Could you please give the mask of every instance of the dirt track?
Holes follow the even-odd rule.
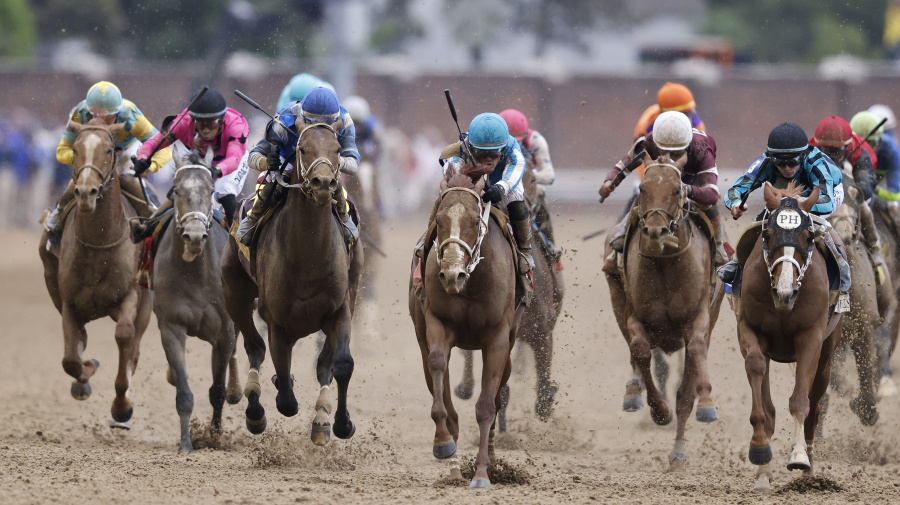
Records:
[[[775,494],[766,497],[750,493],[755,469],[745,458],[751,432],[749,421],[749,388],[736,341],[734,314],[724,303],[708,359],[720,420],[708,426],[689,420],[686,473],[664,474],[676,427],[655,427],[646,408],[634,414],[621,411],[621,400],[629,370],[627,349],[613,321],[606,282],[600,270],[601,239],[582,243],[580,236],[612,223],[612,214],[596,216],[594,206],[556,215],[555,222],[565,253],[567,290],[564,315],[557,326],[553,376],[561,385],[553,421],[545,425],[533,418],[533,368],[530,355],[513,369],[510,432],[499,438],[498,454],[531,478],[524,484],[495,484],[493,491],[468,491],[465,483],[447,484],[448,463],[436,461],[431,454],[433,427],[420,357],[406,306],[408,253],[422,229],[424,218],[389,224],[383,235],[390,262],[383,262],[376,284],[379,303],[373,320],[355,326],[352,347],[356,364],[350,392],[350,410],[358,429],[355,437],[316,451],[308,439],[316,392],[311,338],[299,344],[294,359],[295,388],[301,408],[299,416],[284,419],[274,408],[275,389],[265,380],[262,397],[269,416],[269,431],[259,438],[245,431],[243,411],[247,403],[225,407],[225,435],[211,447],[201,430],[211,414],[206,392],[210,384],[210,346],[193,338],[188,342],[189,379],[195,398],[195,453],[177,454],[178,422],[174,404],[175,390],[165,380],[166,366],[155,318],[143,340],[142,355],[130,395],[135,401],[134,429],[125,433],[107,428],[113,391],[116,351],[110,320],[90,323],[87,356],[103,363],[92,382],[94,394],[87,402],[78,402],[69,396],[70,378],[63,372],[61,321],[45,290],[34,234],[0,232],[4,251],[0,266],[3,366],[0,375],[0,394],[6,406],[0,415],[0,503],[72,503],[79,499],[96,503],[237,504],[313,502],[328,503],[518,502],[697,503],[793,502],[797,503],[900,502],[900,397],[879,402],[880,420],[874,428],[863,427],[847,407],[848,399],[832,394],[832,407],[815,454],[820,486],[835,484],[844,491],[825,492],[790,484],[799,476],[786,471],[791,424],[786,402],[793,384],[791,367],[774,365],[773,388],[778,420],[773,444],[776,465]],[[476,435],[474,400],[456,400],[461,420],[460,456],[474,458]],[[451,382],[457,383],[462,364],[457,355],[451,364]],[[273,374],[268,358],[263,367],[264,378]],[[242,382],[248,368],[241,348]],[[729,223],[732,237],[739,227]]]

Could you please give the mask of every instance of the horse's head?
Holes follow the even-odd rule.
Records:
[[[526,200],[533,205],[536,201],[538,196],[538,187],[535,175],[534,174],[532,163],[529,161],[526,165],[526,170],[523,175],[521,182]]]
[[[189,263],[202,253],[205,246],[211,222],[212,198],[214,183],[209,166],[212,160],[212,148],[207,153],[207,160],[200,160],[193,152],[186,161],[177,156],[174,158],[176,167],[173,186],[173,205],[175,209],[175,223],[176,231],[180,233],[185,246],[182,258]]]
[[[687,201],[687,196],[681,180],[681,171],[677,166],[665,163],[651,163],[646,168],[644,177],[640,185],[640,190],[638,208],[640,212],[640,225],[647,253],[653,254],[661,254],[666,246],[677,247],[678,241],[675,233],[686,215],[685,208]]]
[[[101,190],[105,190],[112,179],[115,170],[117,153],[114,138],[125,126],[121,123],[107,125],[102,119],[96,118],[84,125],[69,120],[67,128],[77,135],[73,144],[73,171],[74,193],[79,211],[84,212],[93,212],[96,206],[97,199],[101,196]]]
[[[817,187],[804,201],[800,197],[804,187],[796,186],[792,180],[786,189],[780,191],[766,182],[764,189],[764,196],[768,215],[764,220],[762,239],[763,256],[768,269],[775,308],[781,311],[791,311],[799,293],[801,282],[810,263],[817,233],[809,212],[818,199],[819,192]]]
[[[483,219],[484,206],[480,197],[486,183],[482,177],[475,184],[468,175],[453,174],[441,181],[441,199],[436,216],[437,229],[436,252],[440,268],[439,277],[447,294],[457,294],[463,290],[470,275],[480,260],[480,247],[487,230],[487,224]]]
[[[845,198],[842,205],[836,209],[832,215],[827,218],[844,244],[851,244],[855,243],[859,235],[859,226],[860,212],[859,208],[863,201],[862,195],[856,187],[845,183]]]
[[[336,131],[330,125],[319,123],[301,126],[296,147],[296,155],[297,161],[292,178],[292,183],[300,183],[302,191],[317,205],[324,206],[330,204],[332,200],[332,196],[338,185],[340,168],[339,161],[341,146],[338,140]]]

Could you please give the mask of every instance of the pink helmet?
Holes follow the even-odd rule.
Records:
[[[508,125],[510,134],[520,142],[524,140],[529,131],[529,125],[526,116],[520,111],[513,109],[507,109],[499,113]]]

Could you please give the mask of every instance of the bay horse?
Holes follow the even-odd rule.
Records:
[[[551,378],[551,370],[554,344],[553,331],[558,318],[562,310],[562,302],[565,290],[563,275],[561,271],[556,271],[547,258],[544,242],[538,239],[539,228],[533,222],[533,250],[542,253],[534,255],[535,266],[533,270],[534,288],[534,297],[530,305],[525,308],[516,336],[517,341],[525,342],[533,350],[536,370],[536,389],[535,412],[541,421],[548,421],[552,415],[555,395],[559,387],[557,382]],[[473,394],[474,384],[473,351],[463,350],[464,364],[463,378],[454,390],[460,399],[469,399]],[[538,196],[538,188],[530,162],[522,179],[526,200],[529,204],[532,216],[537,216]],[[501,433],[506,431],[506,409],[509,397],[509,384],[501,390],[503,400],[498,416],[498,428]]]
[[[332,196],[338,184],[340,147],[335,130],[327,124],[310,124],[300,129],[295,150],[299,165],[292,171],[289,183],[284,183],[287,194],[285,203],[255,235],[253,245],[256,249],[255,279],[242,264],[236,241],[230,238],[221,258],[226,309],[242,335],[250,363],[250,369],[244,393],[249,402],[246,412],[246,425],[253,434],[263,433],[266,426],[265,410],[260,403],[261,387],[259,376],[266,349],[265,343],[257,331],[252,318],[254,299],[258,297],[258,312],[267,325],[270,353],[275,371],[273,382],[277,390],[276,403],[279,412],[286,417],[297,415],[299,406],[292,390],[291,358],[293,347],[298,340],[321,330],[327,337],[318,357],[316,371],[319,389],[311,435],[314,445],[323,446],[330,442],[332,431],[338,438],[349,439],[356,431],[347,407],[348,388],[354,365],[349,346],[352,316],[363,259],[362,243],[355,241],[349,252],[338,222],[332,213]],[[333,409],[330,388],[333,378],[338,384],[338,407]],[[334,413],[333,427],[328,416]]]
[[[224,226],[214,222],[212,203],[214,182],[209,166],[213,152],[209,149],[205,166],[196,158],[186,161],[175,155],[175,166],[173,199],[174,217],[159,238],[153,272],[154,308],[159,326],[163,346],[169,364],[168,379],[176,388],[176,409],[180,418],[181,436],[179,452],[192,452],[193,448],[190,437],[190,420],[193,408],[193,396],[188,383],[188,376],[185,364],[185,343],[187,335],[195,336],[211,344],[213,383],[209,390],[209,398],[213,408],[211,426],[214,433],[220,433],[223,405],[226,399],[232,404],[239,403],[242,393],[237,375],[237,363],[234,354],[236,342],[235,328],[225,308],[220,261],[229,235]],[[231,369],[226,395],[226,372],[230,364]]]
[[[82,354],[87,344],[86,323],[107,316],[116,321],[115,340],[119,350],[119,362],[115,385],[116,394],[111,407],[111,427],[130,429],[134,407],[128,393],[132,377],[138,362],[141,338],[149,323],[151,304],[148,291],[137,284],[136,279],[141,249],[129,240],[128,218],[136,214],[121,192],[116,165],[115,135],[124,127],[121,123],[108,126],[99,119],[93,119],[85,125],[70,121],[67,128],[75,133],[73,171],[75,202],[74,214],[65,221],[57,254],[49,250],[46,231],[40,240],[39,253],[43,263],[45,283],[55,306],[62,316],[64,341],[63,369],[75,379],[69,390],[74,399],[85,400],[92,394],[90,379],[95,374],[100,363],[94,359],[84,360]]]
[[[507,382],[511,370],[510,355],[523,309],[515,305],[516,272],[514,252],[499,226],[489,215],[490,207],[482,203],[481,196],[486,182],[482,176],[475,183],[469,175],[449,171],[441,183],[441,195],[436,214],[437,242],[425,260],[422,268],[425,296],[424,303],[416,293],[412,272],[410,278],[409,307],[422,357],[426,382],[433,397],[431,413],[435,424],[433,455],[439,459],[449,458],[456,454],[459,431],[458,415],[452,402],[448,365],[452,347],[482,351],[483,369],[481,392],[476,405],[476,416],[480,435],[475,474],[469,488],[491,488],[487,471],[492,456],[496,414],[501,405],[501,389]]]
[[[876,351],[878,363],[876,373],[879,397],[894,396],[898,394],[898,388],[892,377],[893,373],[890,363],[890,359],[896,347],[900,330],[900,298],[900,235],[898,235],[898,226],[900,226],[900,215],[897,211],[897,207],[889,206],[882,198],[872,197],[871,204],[877,230],[883,244],[882,253],[892,284],[888,286],[878,286],[890,292],[893,302],[884,310],[879,307],[884,317],[884,322],[876,331]],[[881,295],[881,299],[887,298]]]
[[[847,184],[848,179],[844,177],[846,197],[841,205],[828,219],[843,242],[846,258],[851,270],[850,311],[843,315],[842,340],[849,345],[855,358],[859,385],[859,394],[849,402],[851,409],[859,418],[863,425],[869,426],[874,425],[878,418],[875,393],[876,359],[874,345],[875,331],[882,321],[878,306],[876,290],[877,283],[873,266],[864,245],[860,240],[860,213],[859,206],[864,204],[861,193],[853,186]],[[832,376],[833,383],[836,376]]]
[[[751,422],[753,429],[748,456],[751,463],[758,466],[756,490],[770,490],[772,450],[769,442],[775,430],[775,407],[772,401],[769,380],[770,360],[796,364],[794,389],[789,401],[789,409],[794,421],[793,447],[787,466],[789,470],[812,471],[813,440],[820,413],[820,401],[828,387],[833,352],[841,337],[842,318],[840,311],[832,314],[829,309],[830,299],[826,260],[817,250],[814,242],[824,232],[814,224],[810,211],[817,201],[819,192],[817,187],[804,201],[800,196],[803,189],[791,182],[785,190],[779,190],[765,182],[764,193],[767,213],[763,218],[763,230],[744,263],[740,311],[736,311],[738,338],[752,392]]]
[[[717,410],[710,396],[711,390],[706,361],[712,331],[717,318],[722,296],[710,296],[711,286],[712,252],[710,241],[691,215],[700,211],[692,210],[681,177],[681,170],[674,165],[650,161],[646,169],[636,206],[638,218],[637,229],[627,238],[624,253],[624,269],[616,273],[606,272],[615,316],[620,329],[629,346],[632,366],[639,372],[646,391],[652,420],[659,425],[666,425],[673,419],[671,407],[653,381],[651,370],[652,349],[658,348],[667,354],[685,348],[683,376],[676,395],[677,426],[674,447],[668,458],[668,469],[674,471],[683,470],[686,461],[685,448],[686,423],[698,394],[697,419],[702,422],[717,421]],[[639,385],[636,394],[640,396]]]

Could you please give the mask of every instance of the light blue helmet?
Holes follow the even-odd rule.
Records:
[[[98,116],[117,114],[121,107],[123,100],[120,90],[113,84],[107,81],[101,81],[91,86],[86,97],[86,105],[93,115]]]
[[[468,141],[471,146],[477,149],[486,150],[494,150],[506,147],[509,139],[509,132],[508,125],[501,116],[495,113],[482,113],[473,118],[469,126],[468,133]]]
[[[278,101],[277,108],[279,110],[285,105],[290,102],[301,101],[306,94],[314,88],[322,86],[332,88],[325,81],[309,73],[302,73],[293,77],[283,90]]]
[[[340,118],[340,104],[337,96],[334,91],[324,87],[316,87],[308,92],[302,99],[300,106],[300,114],[307,123],[322,123],[331,124]]]

